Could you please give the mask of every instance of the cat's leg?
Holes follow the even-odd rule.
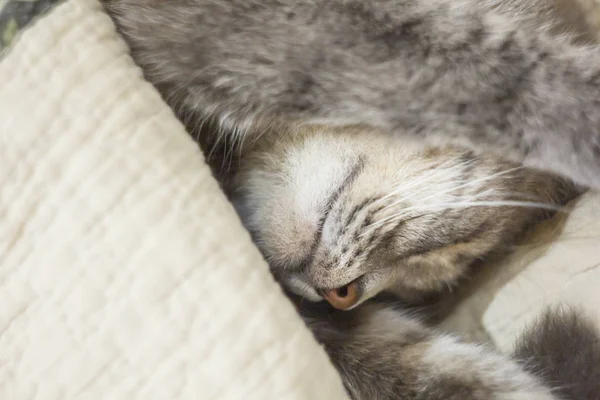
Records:
[[[578,182],[600,188],[600,49],[576,45],[566,40],[562,41],[508,13],[480,6],[482,0],[383,0],[361,1],[339,0],[231,0],[219,2],[208,0],[121,0],[111,2],[109,10],[149,80],[158,86],[166,99],[193,131],[209,114],[224,125],[237,127],[223,143],[242,142],[245,128],[264,115],[291,118],[368,123],[382,127],[396,135],[412,136],[428,142],[463,144],[479,150],[490,150],[513,160],[560,173]]]
[[[575,325],[571,324],[576,316],[569,314],[554,318],[555,327],[551,330],[544,321],[528,333],[518,354],[527,358],[527,367],[484,346],[463,343],[453,337],[439,334],[393,308],[377,304],[371,304],[361,309],[318,318],[314,316],[306,320],[319,341],[323,343],[334,364],[341,374],[348,391],[354,399],[420,399],[435,400],[496,399],[527,400],[558,399],[553,391],[537,377],[569,377],[574,379],[570,382],[552,381],[552,385],[570,386],[573,390],[561,393],[566,395],[565,399],[581,399],[594,397],[568,397],[572,393],[583,393],[598,376],[592,375],[599,372],[597,367],[586,366],[584,361],[595,362],[600,356],[599,335],[584,322]],[[589,340],[569,344],[569,349],[583,352],[584,356],[576,352],[569,356],[580,359],[579,370],[565,374],[563,369],[573,367],[564,351],[553,359],[546,353],[558,350],[545,348],[538,344],[551,342],[555,339],[566,339],[584,337]],[[555,362],[553,374],[546,374],[550,363],[549,359]],[[540,358],[546,362],[539,364]]]
[[[350,395],[356,400],[379,399],[465,400],[514,399],[544,400],[555,399],[549,389],[515,362],[482,346],[462,343],[453,337],[438,334],[398,311],[374,304],[358,310],[335,315],[328,318],[309,320],[309,326],[325,348],[339,372]]]
[[[594,400],[600,399],[600,336],[598,325],[575,310],[571,309],[554,309],[547,311],[527,329],[518,341],[514,355],[515,359],[521,360],[526,370],[538,376],[543,377],[546,382],[553,385],[554,391],[561,399]]]

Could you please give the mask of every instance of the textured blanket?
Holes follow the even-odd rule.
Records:
[[[271,277],[264,262],[207,168],[198,148],[128,56],[128,50],[96,0],[69,0],[33,19],[26,30],[12,30],[0,64],[0,354],[0,399],[261,399],[334,399],[346,397],[340,380],[326,357]],[[28,23],[21,19],[5,26],[24,26]]]
[[[341,399],[346,397],[338,375],[269,274],[266,265],[206,166],[199,150],[151,85],[145,81],[97,0],[0,0],[0,399],[262,399]],[[447,329],[488,338],[507,349],[520,329],[544,304],[564,299],[594,306],[599,303],[600,265],[600,196],[589,193],[575,208],[562,231],[558,223],[539,228],[541,233],[552,232],[546,246],[525,246],[495,268],[503,273],[480,284],[446,322]]]

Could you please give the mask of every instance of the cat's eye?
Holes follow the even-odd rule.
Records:
[[[339,288],[324,291],[323,296],[327,302],[328,302],[335,308],[339,309],[344,310],[348,309],[356,304],[359,299],[359,293],[357,280]]]

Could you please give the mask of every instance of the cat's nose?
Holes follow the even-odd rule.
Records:
[[[329,290],[323,291],[323,296],[327,302],[329,302],[334,308],[342,310],[346,310],[350,308],[356,304],[358,300],[358,291],[357,282],[355,281],[347,285],[340,288]]]

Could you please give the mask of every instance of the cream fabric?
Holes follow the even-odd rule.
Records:
[[[328,360],[270,276],[267,267],[205,165],[198,149],[151,86],[143,80],[107,17],[96,0],[68,0],[29,28],[0,64],[0,399],[145,399],[340,399],[345,397],[341,382]]]
[[[490,339],[502,349],[510,352],[522,330],[538,316],[546,306],[566,305],[579,307],[600,323],[600,193],[588,192],[572,204],[569,212],[538,226],[523,243],[519,245],[511,255],[483,267],[487,270],[478,275],[464,294],[465,298],[445,323],[446,330],[460,332],[475,339]]]
[[[505,277],[514,274],[496,292],[483,317],[483,323],[496,343],[502,348],[511,349],[516,337],[527,323],[536,318],[545,306],[563,304],[581,307],[600,323],[600,195],[590,192],[578,201],[564,226],[547,248],[540,255],[529,262],[532,251],[524,248],[505,261],[500,267],[506,269]]]

